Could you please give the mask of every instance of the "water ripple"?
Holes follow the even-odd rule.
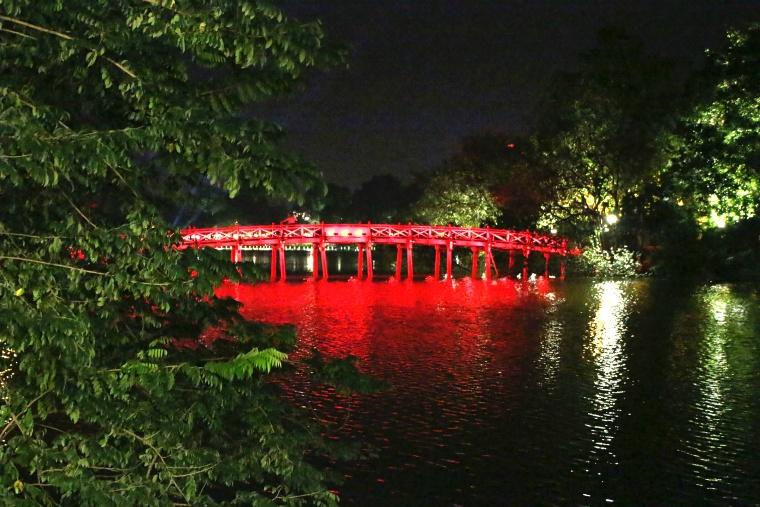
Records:
[[[342,396],[329,389],[313,386],[301,371],[287,381],[289,396],[335,429],[334,438],[361,438],[372,456],[344,467],[345,483],[340,489],[345,505],[527,505],[531,504],[622,505],[757,505],[760,498],[760,403],[756,394],[760,388],[760,306],[756,292],[731,286],[691,288],[650,282],[557,282],[540,279],[534,283],[459,281],[455,283],[287,283],[223,287],[220,292],[240,298],[248,318],[297,325],[302,354],[314,347],[329,355],[357,355],[363,369],[390,382],[391,390],[367,396]]]

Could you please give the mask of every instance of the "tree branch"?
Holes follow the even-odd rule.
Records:
[[[36,40],[36,38],[27,34],[13,30],[5,28],[0,28],[0,32],[1,31],[9,33],[25,38]]]
[[[109,273],[85,269],[73,266],[34,259],[12,256],[0,256],[0,260],[12,260],[24,262],[27,262],[55,267],[91,274],[108,277],[114,276],[110,273]],[[149,282],[137,280],[133,283],[152,286],[167,286],[172,285],[168,282]]]
[[[68,40],[74,40],[74,37],[67,34],[37,25],[21,20],[14,18],[0,15],[0,21],[5,21],[19,25],[34,30],[56,36],[63,39]]]
[[[5,21],[37,31],[58,37],[67,40],[76,40],[75,37],[69,35],[63,32],[61,32],[48,28],[11,17],[0,15],[0,21]],[[131,77],[137,79],[137,75],[125,66],[110,58],[106,57],[105,58],[108,62],[115,66],[120,70]],[[34,37],[19,33],[19,35],[33,38]]]
[[[65,193],[63,195],[66,200],[85,221],[94,228],[97,229],[100,228],[92,222],[73,202]]]

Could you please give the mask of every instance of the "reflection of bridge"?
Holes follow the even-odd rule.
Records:
[[[525,231],[515,231],[499,229],[417,225],[361,224],[275,224],[269,225],[233,226],[209,228],[190,228],[182,231],[183,248],[203,248],[230,249],[232,262],[242,262],[242,250],[247,247],[271,247],[271,279],[276,281],[279,267],[280,280],[286,280],[285,245],[310,244],[312,249],[314,279],[319,276],[319,265],[321,260],[323,278],[328,279],[326,245],[356,245],[358,249],[358,278],[364,277],[364,260],[366,256],[366,275],[369,280],[373,278],[372,245],[396,245],[396,278],[401,279],[402,253],[406,249],[407,277],[412,280],[414,274],[413,257],[413,246],[421,245],[433,247],[435,251],[434,278],[440,279],[441,250],[446,249],[446,278],[451,280],[453,251],[455,247],[471,248],[472,253],[472,277],[478,277],[479,252],[485,252],[485,278],[490,281],[492,269],[498,277],[498,271],[493,255],[494,250],[506,251],[509,255],[507,274],[513,270],[516,254],[521,255],[523,260],[523,278],[527,277],[529,256],[533,252],[543,254],[545,261],[545,275],[549,275],[549,263],[552,254],[560,257],[560,277],[564,277],[565,269],[564,259],[568,255],[578,255],[580,250],[568,248],[568,241],[564,238]]]

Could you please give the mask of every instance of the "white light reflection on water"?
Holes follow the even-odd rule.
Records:
[[[543,374],[539,381],[545,389],[551,391],[555,389],[557,385],[557,378],[560,366],[561,352],[561,346],[565,330],[562,319],[558,315],[559,307],[565,302],[564,298],[559,297],[553,292],[548,292],[544,295],[544,299],[547,304],[545,312],[548,318],[545,324],[543,336],[540,342],[540,348],[538,358],[538,365]]]
[[[734,420],[731,411],[737,404],[736,394],[729,391],[737,385],[731,363],[730,351],[740,339],[745,325],[745,309],[727,285],[717,285],[704,289],[698,304],[704,309],[701,313],[701,329],[702,341],[699,345],[696,382],[696,397],[689,423],[692,430],[683,442],[681,451],[691,465],[695,479],[705,490],[714,491],[730,489],[725,482],[724,468],[733,466],[745,443],[742,438],[735,438],[734,425],[741,424],[739,420]]]
[[[593,286],[593,303],[596,307],[587,331],[589,339],[585,351],[590,358],[595,370],[589,415],[592,420],[587,424],[592,444],[587,464],[590,468],[596,465],[618,465],[618,460],[611,448],[614,439],[618,429],[620,410],[617,403],[622,393],[622,384],[627,376],[626,357],[623,347],[623,343],[626,332],[626,319],[630,311],[630,282],[605,281],[597,283]]]
[[[702,393],[708,410],[701,412],[705,417],[707,425],[711,433],[719,435],[719,431],[717,423],[720,415],[723,411],[725,403],[723,398],[721,382],[727,372],[726,348],[726,331],[725,327],[734,309],[729,305],[730,292],[727,286],[713,286],[705,293],[705,302],[710,310],[712,318],[708,321],[702,367],[706,373],[703,377]]]

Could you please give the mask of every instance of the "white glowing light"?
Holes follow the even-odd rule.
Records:
[[[605,218],[607,224],[612,225],[613,225],[618,222],[619,219],[617,215],[613,214],[608,214]]]
[[[715,210],[711,211],[711,220],[716,227],[720,229],[722,229],[726,227],[726,219],[725,215],[719,215]]]

